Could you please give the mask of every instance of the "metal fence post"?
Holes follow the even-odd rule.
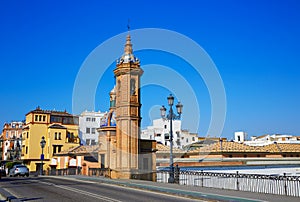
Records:
[[[239,176],[239,172],[237,170],[236,175],[236,183],[237,189],[239,192],[239,178],[238,180]]]
[[[175,168],[175,183],[179,184],[180,179],[179,181],[180,178],[179,174],[180,176],[180,168],[178,167],[178,163]]]
[[[204,185],[204,181],[203,183],[204,179],[203,177],[204,175],[203,170],[201,170],[201,187],[205,186]]]
[[[286,196],[287,194],[287,182],[286,184],[287,178],[286,173],[284,173],[284,179],[283,177],[284,183],[284,192]]]

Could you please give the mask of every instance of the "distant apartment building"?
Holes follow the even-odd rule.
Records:
[[[101,118],[107,113],[89,111],[83,111],[79,116],[79,127],[80,133],[79,131],[79,136],[83,145],[94,145],[98,144],[98,135],[97,128],[100,128],[100,122]]]
[[[161,118],[159,119],[153,120],[153,126],[149,126],[141,132],[141,139],[143,139],[156,140],[157,142],[167,146],[171,145],[170,144],[170,121],[166,119]],[[173,147],[176,148],[182,148],[188,145],[198,141],[198,134],[194,133],[191,133],[187,130],[182,130],[181,127],[181,120],[173,120]]]
[[[24,124],[23,122],[19,121],[12,121],[12,122],[4,124],[2,132],[0,137],[1,141],[0,146],[2,154],[2,160],[20,160],[21,158],[22,135],[22,128]]]
[[[70,114],[65,111],[61,111],[43,110],[38,107],[36,109],[31,111],[26,114],[26,120],[22,135],[22,159],[25,164],[29,167],[30,171],[36,171],[40,170],[42,149],[40,145],[41,140],[44,135],[46,143],[43,150],[44,156],[44,161],[43,170],[53,168],[65,168],[70,166],[64,162],[64,164],[60,163],[60,159],[55,157],[56,154],[62,151],[70,150],[69,149],[80,145],[80,140],[78,136],[79,130],[79,120],[78,116],[74,116]]]
[[[260,136],[256,137],[256,136],[251,137],[251,140],[245,141],[244,144],[251,146],[263,146],[276,143],[288,144],[300,144],[300,138],[299,136],[295,136],[283,134],[275,134],[271,135],[267,134],[265,135]]]

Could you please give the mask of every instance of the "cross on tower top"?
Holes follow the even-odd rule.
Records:
[[[128,19],[127,28],[129,33],[130,29],[130,19]]]

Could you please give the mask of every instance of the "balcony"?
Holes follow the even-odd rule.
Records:
[[[76,137],[70,137],[66,138],[66,143],[76,143],[74,144],[80,143],[80,138]]]

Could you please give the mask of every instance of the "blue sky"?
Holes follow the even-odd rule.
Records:
[[[13,120],[23,120],[26,113],[38,106],[44,109],[51,109],[72,111],[72,92],[77,73],[85,59],[99,44],[116,35],[126,31],[127,20],[130,19],[131,29],[158,28],[172,30],[187,36],[199,44],[209,55],[216,65],[224,83],[227,101],[227,114],[222,136],[232,138],[234,131],[245,130],[250,136],[268,133],[285,133],[300,136],[299,114],[300,92],[300,5],[299,1],[232,1],[157,1],[0,1],[0,65],[1,69],[0,90],[1,95],[0,106],[0,124]],[[198,131],[201,136],[206,135],[211,115],[209,95],[201,77],[195,76],[186,63],[173,56],[155,51],[136,52],[142,64],[150,64],[155,57],[155,62],[172,67],[186,78],[192,86],[197,86],[201,113],[201,118]],[[142,112],[143,118],[142,123],[143,127],[150,124],[151,120],[148,116],[151,106],[165,104],[169,91],[156,86],[142,88],[143,103]],[[113,73],[114,64],[108,68],[97,89],[95,110],[106,111],[109,103],[107,95],[114,84]],[[184,127],[189,128],[195,117],[183,116]],[[123,43],[118,48],[123,49]],[[134,49],[134,38],[132,39]]]

